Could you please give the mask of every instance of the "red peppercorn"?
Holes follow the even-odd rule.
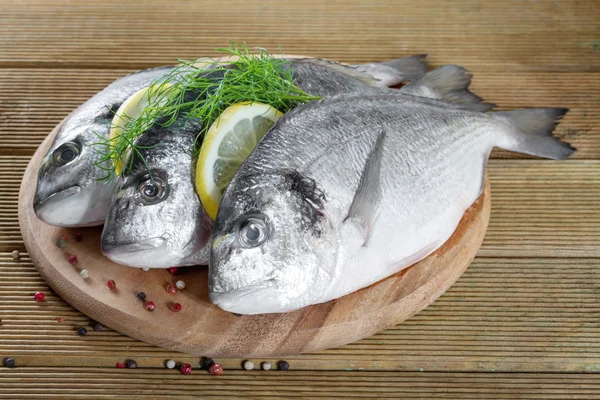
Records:
[[[173,275],[175,275],[177,273],[178,269],[177,267],[172,267],[168,268],[169,273]]]
[[[83,234],[81,233],[76,233],[75,235],[75,239],[78,243],[79,242],[83,240]]]
[[[154,302],[152,301],[148,301],[145,305],[146,310],[150,311],[154,311],[156,307]]]
[[[37,292],[34,294],[34,298],[36,302],[43,302],[45,298],[45,296],[43,292]]]
[[[63,322],[63,318],[61,317],[56,317],[55,320],[60,323]]]
[[[116,284],[114,280],[108,280],[107,282],[107,286],[112,290],[116,289]]]
[[[126,368],[126,364],[125,363],[117,362],[116,365],[117,368]]]
[[[68,260],[70,264],[75,265],[78,263],[78,259],[76,255],[71,255]]]
[[[183,363],[180,368],[180,372],[185,375],[190,375],[192,372],[192,366],[188,363]]]
[[[212,375],[219,376],[223,373],[223,367],[222,365],[218,363],[214,363],[209,369],[209,371]]]
[[[175,303],[171,306],[171,310],[174,312],[178,312],[181,311],[182,307],[180,303]]]
[[[175,285],[169,284],[166,289],[167,293],[171,294],[175,294],[177,291],[177,289]]]

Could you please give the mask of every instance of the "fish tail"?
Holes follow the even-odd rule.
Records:
[[[399,58],[393,60],[377,63],[391,68],[400,72],[402,76],[403,81],[411,81],[421,77],[426,74],[427,70],[426,54],[421,54],[407,57]]]
[[[429,72],[422,77],[413,81],[399,90],[404,93],[416,96],[432,98],[463,106],[463,108],[475,111],[485,112],[495,107],[495,104],[483,102],[482,98],[469,91],[472,75],[463,67],[456,65],[445,65]]]
[[[489,114],[495,119],[509,125],[509,132],[505,139],[500,142],[498,146],[507,150],[518,152],[550,159],[567,159],[576,149],[569,144],[552,135],[552,133],[564,115],[568,112],[568,108],[533,108],[529,109],[511,111],[493,112]]]

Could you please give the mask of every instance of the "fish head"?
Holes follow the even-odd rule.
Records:
[[[212,302],[227,311],[243,314],[253,314],[287,312],[316,302],[331,280],[336,258],[335,234],[327,215],[323,210],[326,199],[313,180],[296,172],[284,172],[280,174],[267,174],[261,173],[244,175],[238,173],[225,192],[219,208],[212,236],[209,272],[209,294]]]
[[[38,218],[52,225],[61,226],[90,226],[103,224],[111,194],[114,188],[114,181],[103,179],[107,174],[100,164],[102,157],[95,143],[100,142],[99,137],[107,137],[112,114],[111,107],[103,107],[95,110],[82,106],[73,113],[61,127],[52,146],[42,161],[38,173],[36,192],[33,203],[34,210]]]
[[[192,154],[193,142],[181,143],[177,137],[168,137],[168,133],[153,132],[151,136],[158,140],[141,142],[140,157],[134,156],[131,170],[124,171],[113,194],[101,239],[102,251],[108,258],[118,263],[134,267],[153,268],[168,268],[172,266],[195,265],[208,262],[208,250],[206,246],[209,240],[212,222],[204,210],[194,188],[192,174]]]

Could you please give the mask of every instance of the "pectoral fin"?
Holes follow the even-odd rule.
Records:
[[[382,195],[381,188],[381,162],[383,154],[383,149],[385,137],[385,130],[383,127],[366,159],[361,175],[361,177],[352,202],[347,213],[344,223],[352,223],[357,225],[362,233],[364,238],[363,246],[366,245],[371,234],[372,227],[379,213]]]

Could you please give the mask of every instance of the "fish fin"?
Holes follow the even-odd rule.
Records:
[[[298,59],[293,59],[293,63],[307,63],[322,66],[330,69],[347,75],[352,77],[369,86],[378,86],[378,82],[377,79],[363,72],[360,72],[358,66],[346,65],[332,61],[322,59],[314,58],[300,58]]]
[[[355,66],[359,71],[372,77],[378,81],[377,86],[382,86],[387,87],[397,85],[403,82],[411,81],[421,77],[427,73],[427,63],[424,59],[427,55],[415,55],[413,56],[398,58],[393,60],[375,63],[360,64]]]
[[[381,162],[385,137],[385,129],[382,128],[366,160],[355,195],[343,223],[350,221],[359,226],[364,237],[363,247],[367,244],[371,233],[372,226],[378,214],[381,197],[381,187],[380,182]]]
[[[569,111],[565,108],[533,108],[528,109],[509,111],[493,112],[489,114],[495,119],[508,125],[508,140],[500,140],[498,146],[507,150],[518,152],[541,157],[553,159],[567,159],[576,149],[569,144],[552,135],[553,131],[562,117]]]
[[[471,76],[465,68],[455,65],[445,65],[429,72],[422,77],[413,81],[399,90],[403,93],[421,97],[433,98],[458,105],[468,110],[485,112],[495,107],[495,104],[487,103],[482,102],[482,98],[474,94],[468,90],[471,82]]]

